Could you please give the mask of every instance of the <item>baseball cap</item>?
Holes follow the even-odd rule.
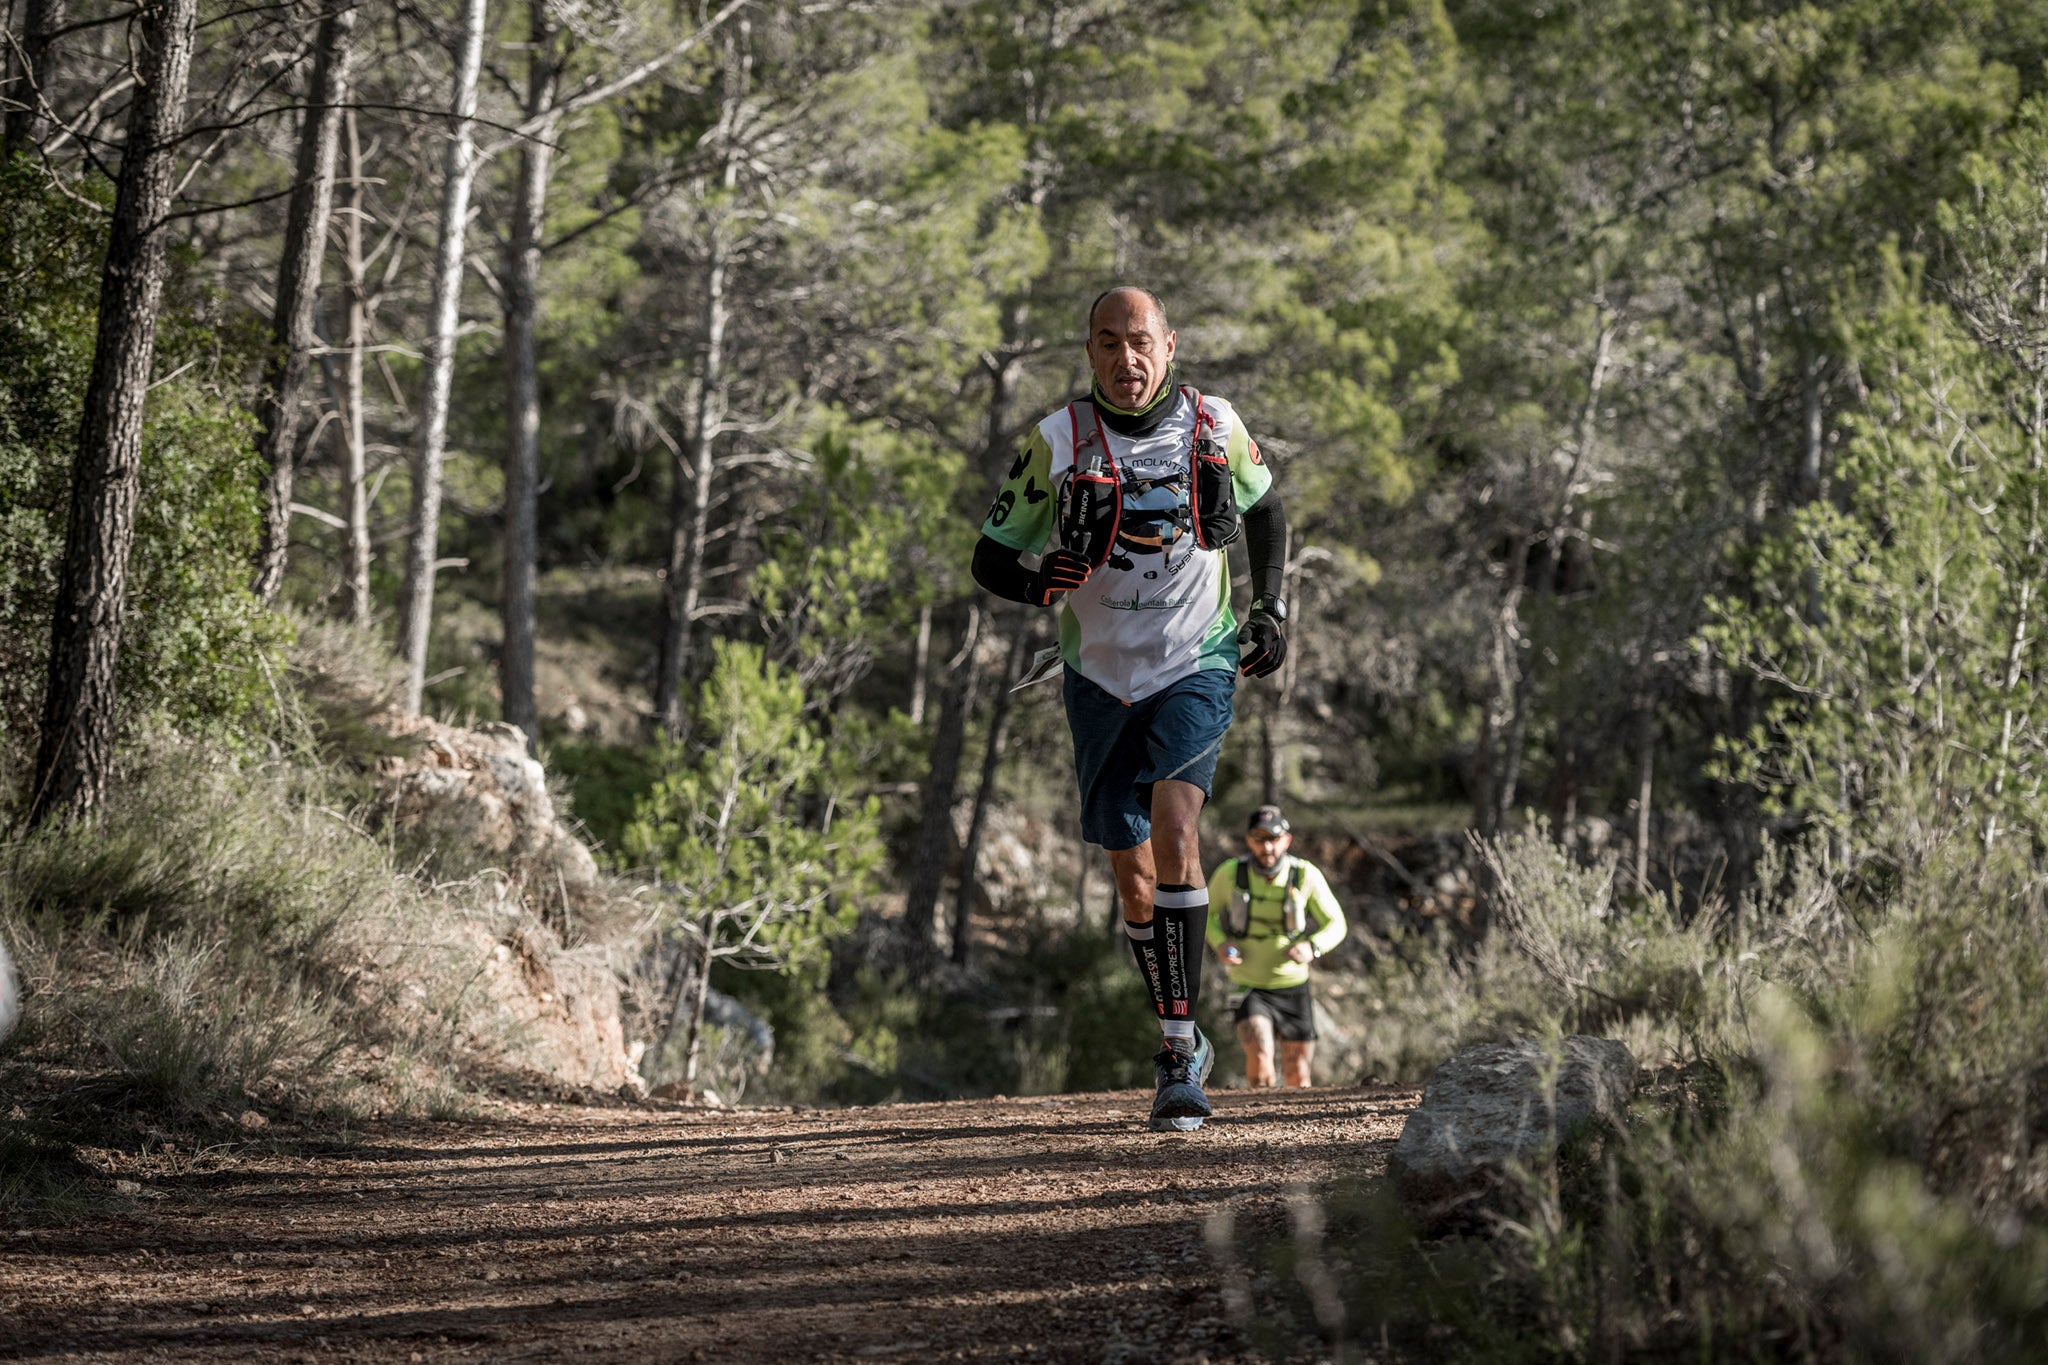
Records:
[[[1290,831],[1290,824],[1276,805],[1262,805],[1253,811],[1248,821],[1247,831],[1265,831],[1273,833],[1286,833]]]

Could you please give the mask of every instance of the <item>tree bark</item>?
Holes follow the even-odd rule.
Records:
[[[1276,707],[1269,698],[1259,709],[1257,723],[1261,760],[1261,804],[1282,805],[1284,783],[1285,751],[1279,732],[1279,720]]]
[[[69,519],[53,622],[43,714],[28,822],[33,827],[55,814],[81,815],[101,803],[111,765],[115,738],[116,674],[140,480],[144,417],[164,274],[166,219],[174,187],[174,149],[182,128],[198,0],[144,0],[138,9],[139,82],[131,107],[98,309],[96,344],[73,471]]]
[[[913,726],[922,726],[926,706],[927,684],[932,617],[932,605],[928,602],[921,606],[913,654],[912,686],[908,718]]]
[[[933,942],[937,904],[947,868],[952,841],[951,809],[958,781],[968,713],[972,710],[977,672],[972,663],[981,620],[980,608],[970,602],[963,628],[961,648],[947,667],[947,682],[941,694],[939,714],[933,735],[930,765],[922,790],[920,829],[906,900],[905,929],[915,957],[921,963],[928,960]]]
[[[1311,615],[1295,606],[1288,629],[1289,650],[1280,670],[1272,681],[1278,685],[1271,690],[1262,716],[1261,737],[1263,743],[1265,804],[1285,805],[1291,708],[1301,662],[1305,653]],[[1299,545],[1290,549],[1282,569],[1283,598],[1290,604],[1298,603],[1303,562]]]
[[[259,449],[268,468],[262,535],[252,591],[266,603],[273,601],[282,583],[288,559],[300,411],[312,351],[316,343],[314,316],[330,215],[342,102],[347,99],[350,46],[356,19],[355,0],[328,0],[319,23],[291,194],[272,330],[273,334],[259,398]]]
[[[371,625],[370,569],[371,559],[367,496],[367,462],[363,413],[363,371],[367,316],[367,285],[362,236],[363,208],[361,145],[353,109],[346,116],[349,165],[344,234],[347,278],[347,354],[344,369],[345,434],[343,500],[345,505],[342,555],[351,621],[361,629]]]
[[[66,24],[66,0],[25,0],[19,53],[10,55],[8,97],[17,105],[7,111],[0,141],[0,155],[10,156],[41,144],[46,124],[42,109],[57,65],[55,32]]]
[[[1075,829],[1079,854],[1075,894],[1079,922],[1085,923],[1088,910],[1094,847],[1086,841],[1085,822],[1077,816]],[[1114,932],[1117,926],[1112,922],[1111,928]]]
[[[526,732],[530,748],[539,742],[539,725],[534,691],[535,597],[540,406],[535,339],[540,257],[556,124],[548,119],[556,106],[559,77],[555,30],[544,0],[530,0],[530,47],[526,120],[542,122],[541,129],[522,144],[520,174],[506,261],[505,348],[509,409],[501,601],[503,642],[500,665],[501,718]]]
[[[465,0],[451,107],[433,291],[432,320],[411,501],[411,524],[402,607],[400,644],[408,668],[402,708],[409,717],[420,713],[431,623],[446,434],[460,300],[469,199],[478,165],[474,140],[478,81],[486,23],[486,0]]]
[[[962,873],[954,907],[951,956],[952,962],[965,967],[970,955],[972,909],[978,884],[978,867],[980,847],[1006,743],[1015,695],[1009,683],[1024,671],[1036,634],[1031,620],[1019,621],[1006,656],[1005,672],[997,681],[998,691],[991,719],[969,829],[961,856]]]
[[[681,1080],[686,1094],[694,1095],[701,1054],[704,1012],[706,1008],[713,957],[708,939],[691,972],[692,996],[688,1018]]]
[[[1511,692],[1511,705],[1503,735],[1498,764],[1492,829],[1496,832],[1507,827],[1513,815],[1526,742],[1527,723],[1534,690],[1535,650],[1518,623],[1516,636],[1521,645]]]
[[[1499,829],[1502,811],[1512,806],[1512,789],[1504,790],[1503,749],[1496,749],[1510,727],[1520,671],[1522,636],[1519,608],[1526,570],[1527,540],[1524,534],[1511,535],[1505,565],[1505,582],[1491,622],[1491,661],[1492,687],[1481,708],[1480,729],[1474,756],[1474,820],[1481,837],[1492,837]]]

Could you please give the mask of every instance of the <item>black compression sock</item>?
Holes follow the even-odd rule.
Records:
[[[1203,948],[1208,923],[1209,899],[1206,887],[1162,883],[1155,892],[1153,926],[1159,945],[1165,977],[1161,1017],[1168,1037],[1183,1037],[1192,1042],[1194,1034],[1194,1010],[1200,994]]]
[[[1124,929],[1139,969],[1148,986],[1157,1012],[1163,1020],[1166,1016],[1165,974],[1160,957],[1160,941],[1156,932],[1157,916],[1153,921],[1141,923],[1128,919],[1124,920]]]

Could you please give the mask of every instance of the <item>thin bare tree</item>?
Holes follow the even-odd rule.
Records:
[[[546,200],[555,146],[552,115],[557,103],[560,73],[558,34],[546,0],[529,0],[529,54],[526,120],[544,127],[522,144],[516,200],[505,258],[505,359],[508,396],[508,437],[501,600],[503,643],[500,665],[502,719],[526,732],[530,746],[539,740],[539,721],[534,693],[535,605],[540,408],[535,333]]]
[[[964,751],[968,717],[974,709],[979,672],[975,658],[984,616],[980,606],[970,600],[965,607],[960,649],[946,665],[947,683],[942,691],[926,780],[922,785],[919,832],[908,885],[903,923],[911,951],[920,970],[928,966],[934,945],[938,905],[953,845],[952,809]]]
[[[713,484],[715,439],[725,415],[725,337],[729,315],[726,290],[736,228],[728,211],[723,207],[711,211],[706,238],[705,280],[700,323],[700,360],[685,447],[672,491],[669,546],[663,581],[663,614],[654,692],[654,711],[663,730],[673,738],[684,729],[684,699],[692,649],[694,621],[703,583]],[[743,24],[739,36],[727,44],[718,133],[721,160],[716,174],[725,204],[737,183],[739,160],[735,134],[750,72],[747,56],[748,30]]]
[[[980,851],[990,809],[994,803],[996,782],[1007,744],[1015,694],[1012,681],[1022,674],[1038,636],[1036,618],[1029,615],[1015,623],[992,714],[969,826],[961,856],[961,872],[953,912],[951,959],[956,965],[967,966],[971,953],[971,917],[979,886]]]
[[[504,277],[508,421],[504,555],[501,597],[503,636],[500,676],[502,717],[538,741],[538,713],[534,690],[536,533],[539,474],[540,400],[535,343],[547,198],[557,140],[567,119],[584,109],[619,96],[660,74],[712,36],[748,0],[729,0],[693,32],[611,77],[594,79],[564,98],[560,90],[566,40],[547,0],[529,0],[529,68],[524,117],[519,127],[521,162]]]
[[[362,226],[366,217],[361,144],[355,111],[349,110],[345,122],[349,170],[343,207],[344,268],[346,273],[347,335],[342,384],[343,452],[343,568],[349,603],[349,618],[357,627],[367,627],[371,622],[370,571],[371,558],[364,417],[364,350],[366,342],[368,302]]]
[[[406,715],[418,715],[422,703],[438,554],[442,481],[470,197],[479,164],[474,136],[479,76],[487,16],[487,0],[464,0],[456,57],[434,274],[433,299],[419,437],[414,459],[410,533],[401,606],[400,647],[408,670],[401,704]]]
[[[253,592],[266,603],[276,598],[287,566],[301,403],[316,338],[314,314],[328,232],[342,109],[348,97],[350,49],[357,15],[356,0],[325,0],[317,33],[289,208],[272,329],[272,343],[259,396],[260,450],[268,467],[262,539],[258,550]]]

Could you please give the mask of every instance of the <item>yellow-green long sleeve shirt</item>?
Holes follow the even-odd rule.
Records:
[[[1254,866],[1249,874],[1249,924],[1245,935],[1233,939],[1225,930],[1233,918],[1238,859],[1228,859],[1213,872],[1208,884],[1211,910],[1206,938],[1212,949],[1233,941],[1239,945],[1243,960],[1227,969],[1234,985],[1262,989],[1286,989],[1308,981],[1308,964],[1292,961],[1287,951],[1295,939],[1285,931],[1284,904],[1294,866],[1300,865],[1305,873],[1298,894],[1305,909],[1306,940],[1319,956],[1343,940],[1347,932],[1347,921],[1323,873],[1311,863],[1290,856],[1281,860],[1272,879],[1261,876]]]

